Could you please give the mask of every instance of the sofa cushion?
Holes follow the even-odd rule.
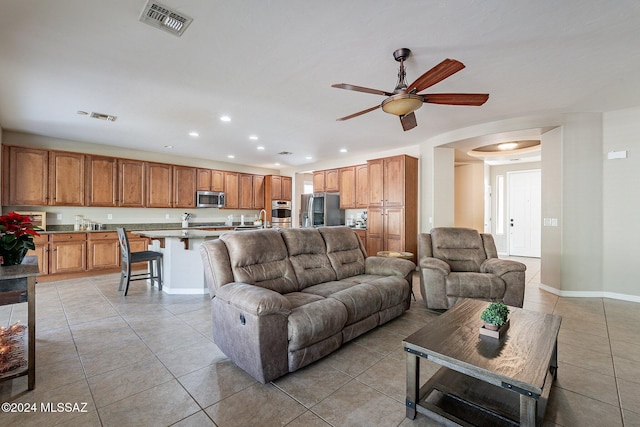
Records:
[[[365,273],[365,257],[360,245],[360,241],[355,232],[347,227],[325,227],[319,229],[326,244],[327,255],[336,274],[338,280]]]
[[[357,322],[378,312],[381,308],[382,302],[382,298],[380,293],[375,286],[367,283],[361,283],[330,295],[328,299],[335,299],[341,302],[346,307],[348,316],[347,326]]]
[[[288,319],[288,337],[289,341],[288,350],[293,351],[309,346],[339,333],[345,325],[348,317],[346,307],[336,299],[323,299],[305,304],[293,309]]]
[[[285,299],[287,299],[290,305],[291,309],[294,309],[303,305],[313,302],[325,299],[324,297],[317,295],[308,293],[298,292],[293,292],[282,295]]]
[[[327,282],[305,288],[300,292],[313,294],[318,295],[323,297],[327,297],[335,293],[354,286],[358,286],[358,282],[352,281],[344,279],[346,280]]]
[[[294,269],[299,285],[300,289],[320,283],[332,281],[336,280],[336,274],[327,255],[325,243],[319,231],[313,228],[299,228],[295,229],[279,229],[280,232],[286,245],[291,263]]]
[[[501,300],[504,296],[506,287],[504,281],[495,275],[479,273],[465,273],[459,272],[455,273],[451,272],[446,278],[446,293],[447,297],[475,298],[489,300]]]
[[[479,272],[481,264],[487,259],[482,239],[477,230],[464,228],[444,227],[431,229],[431,234],[433,257],[440,259],[448,263],[453,271]]]
[[[292,266],[288,258],[287,248],[280,234],[277,230],[262,229],[264,230],[239,231],[222,234],[220,238],[226,245],[235,281],[242,282],[273,290],[282,294],[298,290],[298,283]]]
[[[380,295],[381,299],[381,305],[380,309],[384,310],[390,307],[403,304],[410,296],[410,287],[404,279],[396,276],[390,276],[388,277],[382,277],[378,279],[366,282],[370,285],[376,288]]]

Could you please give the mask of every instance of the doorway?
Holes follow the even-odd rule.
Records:
[[[513,171],[507,173],[508,205],[508,239],[509,255],[513,256],[536,257],[541,257],[541,169]]]

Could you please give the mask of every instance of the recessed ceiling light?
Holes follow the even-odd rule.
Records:
[[[518,143],[514,142],[511,142],[507,143],[502,143],[498,145],[498,149],[503,150],[510,150],[515,149],[518,145]]]
[[[235,158],[235,156],[233,155],[228,155],[227,157],[231,159]]]
[[[306,156],[305,159],[310,160],[312,159],[312,156]]]
[[[191,131],[190,133],[189,131],[189,136],[194,137],[198,137],[199,135],[199,133],[195,131]]]
[[[346,153],[347,151],[347,149],[345,148],[343,148],[341,149],[340,150],[341,153]]]
[[[275,166],[280,166],[280,163],[275,163]]]
[[[266,148],[263,146],[257,146],[257,148],[256,146],[257,150],[263,150]]]
[[[171,149],[175,147],[172,145],[165,145],[164,148]]]
[[[220,120],[224,122],[229,122],[231,121],[231,117],[227,115],[224,115],[220,117]]]
[[[258,136],[256,135],[250,135],[249,138],[251,140],[258,140]]]

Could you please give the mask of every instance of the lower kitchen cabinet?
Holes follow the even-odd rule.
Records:
[[[87,266],[89,271],[93,270],[114,268],[118,268],[120,264],[120,255],[119,242],[117,232],[100,232],[96,233],[88,233],[88,258]]]
[[[38,264],[41,275],[45,275],[49,274],[49,235],[45,234],[41,234],[40,236],[35,236],[34,238],[35,250],[29,250],[26,255],[29,256],[37,256],[38,260]]]
[[[86,233],[61,233],[50,235],[49,270],[49,274],[72,273],[83,272],[87,270],[87,237]]]

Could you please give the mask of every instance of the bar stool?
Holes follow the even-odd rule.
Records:
[[[122,254],[121,261],[121,276],[118,291],[121,291],[123,283],[126,280],[124,295],[126,296],[128,292],[130,281],[141,280],[151,280],[152,283],[157,282],[159,290],[162,290],[162,271],[163,253],[155,251],[147,251],[131,252],[128,238],[124,228],[117,228],[117,231]],[[132,274],[131,269],[131,264],[138,262],[148,262],[148,272]],[[154,272],[154,260],[155,262],[155,275]]]

